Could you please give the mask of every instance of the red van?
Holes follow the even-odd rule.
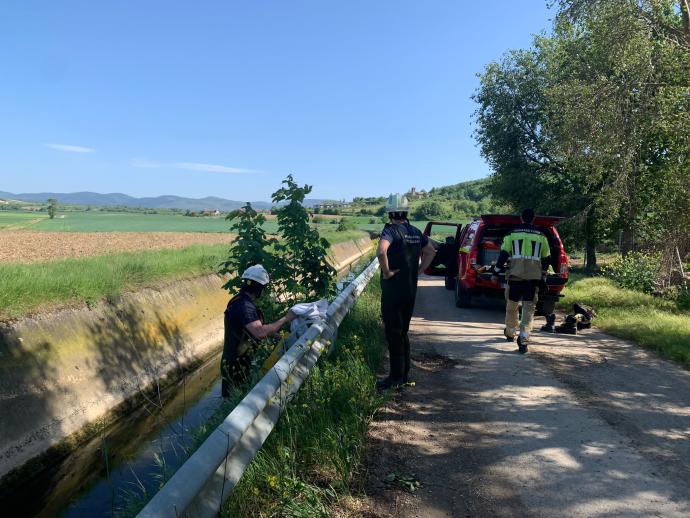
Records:
[[[449,222],[432,221],[427,224],[423,234],[431,237],[437,247],[437,254],[431,266],[424,272],[428,275],[444,276],[446,288],[455,290],[455,299],[457,307],[470,307],[474,298],[481,296],[504,298],[505,279],[503,274],[499,277],[497,282],[487,270],[497,262],[503,238],[521,224],[520,217],[515,215],[483,215],[466,225]],[[540,315],[552,313],[569,276],[568,258],[556,228],[562,218],[541,216],[537,216],[533,224],[545,234],[550,244],[552,263],[545,284],[540,290],[537,311]]]

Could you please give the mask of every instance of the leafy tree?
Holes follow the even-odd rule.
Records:
[[[566,235],[573,243],[582,240],[587,244],[589,267],[595,264],[594,245],[622,228],[627,249],[643,239],[655,247],[690,247],[687,237],[690,224],[688,197],[688,173],[690,141],[690,28],[687,23],[687,3],[677,4],[669,0],[563,0],[550,37],[537,37],[531,50],[510,52],[502,62],[489,65],[481,78],[481,86],[474,98],[478,101],[476,138],[493,169],[492,193],[514,205],[533,205],[539,210],[567,216]]]
[[[48,204],[48,209],[47,207],[49,218],[53,220],[55,216],[57,211],[58,204],[58,200],[53,198],[47,200]]]
[[[284,288],[284,292],[293,300],[309,298],[315,295],[322,297],[328,294],[336,271],[327,261],[328,240],[320,237],[318,231],[309,225],[309,213],[303,205],[304,198],[311,192],[312,187],[308,185],[298,186],[292,175],[288,175],[280,189],[273,193],[272,200],[275,204],[282,204],[276,211],[279,231],[282,240],[275,245],[279,258],[276,267],[276,274]]]
[[[449,217],[449,213],[440,202],[429,200],[421,203],[411,214],[415,220],[424,220],[443,219]]]
[[[231,222],[230,230],[237,235],[233,240],[226,262],[221,264],[220,273],[227,274],[231,276],[223,287],[232,292],[238,291],[241,284],[241,273],[251,265],[262,264],[272,277],[276,272],[276,259],[270,251],[270,246],[275,246],[276,238],[268,238],[263,226],[266,220],[264,215],[254,210],[251,203],[247,202],[245,206],[240,209],[230,212],[225,219]]]

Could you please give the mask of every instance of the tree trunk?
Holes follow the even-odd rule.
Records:
[[[586,244],[585,249],[585,270],[587,273],[591,273],[595,271],[597,267],[596,260],[596,248],[597,242],[595,236],[595,224],[594,217],[595,219],[594,209],[590,207],[587,213],[585,224],[585,240]]]
[[[592,239],[588,239],[586,243],[585,258],[585,271],[588,273],[592,273],[597,269],[596,250],[596,243]]]
[[[620,243],[620,248],[619,252],[624,256],[633,251],[634,251],[634,234],[632,229],[628,228],[623,231],[622,236]]]
[[[687,0],[680,0],[680,9],[682,17],[683,22],[683,26],[684,32],[686,36],[690,36],[690,2]]]

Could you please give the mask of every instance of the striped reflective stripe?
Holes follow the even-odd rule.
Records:
[[[513,257],[515,257],[521,255],[522,249],[521,251],[523,241],[515,239],[512,243],[513,245]]]
[[[525,259],[534,260],[536,261],[540,259],[539,257],[536,257],[524,255],[517,254],[519,255],[513,255],[512,254],[511,259]]]
[[[532,257],[537,259],[540,258],[541,244],[541,243],[536,241],[532,241]]]

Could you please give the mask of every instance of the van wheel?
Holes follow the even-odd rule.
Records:
[[[467,308],[471,307],[471,296],[468,290],[463,287],[459,281],[456,281],[455,292],[455,299],[456,307],[461,308]]]
[[[551,299],[541,300],[537,302],[536,311],[536,315],[545,316],[554,313],[555,309],[556,301]]]
[[[445,288],[448,290],[454,290],[456,286],[456,281],[455,277],[447,276],[445,278]]]

